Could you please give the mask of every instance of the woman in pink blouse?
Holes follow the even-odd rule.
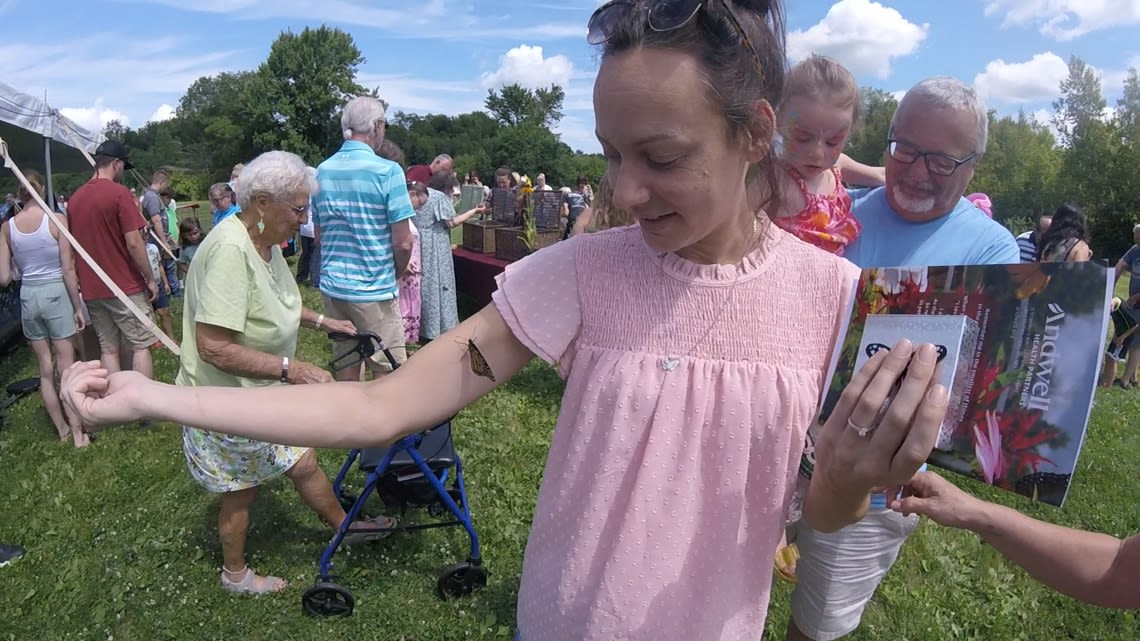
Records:
[[[94,363],[73,367],[66,381],[67,400],[88,423],[107,424],[149,417],[296,445],[342,448],[380,445],[436,424],[506,381],[535,356],[555,365],[568,381],[534,514],[519,590],[518,629],[522,640],[568,641],[625,639],[755,641],[763,631],[772,574],[769,570],[795,485],[805,434],[814,419],[837,329],[856,269],[844,260],[817,250],[771,225],[762,207],[749,206],[745,186],[749,172],[759,172],[776,192],[771,140],[785,65],[779,2],[618,1],[601,6],[590,20],[589,40],[604,47],[594,95],[597,133],[609,163],[614,205],[630,213],[640,225],[575,237],[508,266],[491,304],[419,352],[394,374],[378,382],[248,390],[169,387],[124,372],[110,377]],[[815,528],[832,531],[861,517],[871,488],[909,481],[933,446],[946,403],[946,391],[933,383],[934,350],[904,342],[877,356],[855,376],[817,441],[817,466],[806,497],[805,518]],[[910,367],[893,401],[886,395],[909,362]],[[487,364],[467,356],[473,344]]]

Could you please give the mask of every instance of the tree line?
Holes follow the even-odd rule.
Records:
[[[326,26],[282,33],[273,44],[266,60],[254,70],[222,73],[197,79],[180,99],[174,118],[132,129],[116,121],[107,125],[105,136],[120,139],[132,149],[132,160],[144,177],[159,167],[173,169],[172,183],[178,199],[202,199],[210,183],[227,178],[231,167],[269,149],[288,149],[314,165],[340,147],[339,109],[350,96],[366,94],[382,96],[382,87],[369,89],[357,84],[357,71],[365,59],[349,33]],[[1115,260],[1132,244],[1131,228],[1140,218],[1140,81],[1135,68],[1129,69],[1122,96],[1109,115],[1098,74],[1081,59],[1073,56],[1050,122],[1057,133],[1025,113],[1000,117],[991,110],[988,147],[969,189],[990,194],[996,218],[1016,233],[1029,229],[1038,217],[1069,201],[1080,205],[1089,219],[1095,256]],[[533,176],[543,171],[552,185],[570,185],[582,174],[596,184],[606,169],[604,157],[570,149],[552,130],[561,119],[565,92],[558,85],[534,90],[513,84],[487,93],[483,110],[454,116],[395,112],[389,116],[388,136],[404,150],[409,164],[425,164],[441,152],[453,156],[456,173],[478,172],[486,183],[495,169],[504,165]],[[889,124],[898,102],[892,95],[878,88],[863,88],[864,119],[845,149],[850,156],[872,165],[883,162]],[[58,190],[67,194],[88,178],[86,174],[57,177]]]

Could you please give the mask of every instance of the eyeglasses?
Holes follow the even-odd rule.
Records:
[[[306,215],[310,212],[310,207],[308,203],[299,206],[291,204],[289,201],[278,199],[278,202],[285,204],[298,216],[301,217]]]
[[[978,156],[977,151],[964,158],[958,159],[945,154],[933,152],[922,152],[910,145],[890,138],[888,142],[888,153],[892,159],[905,164],[914,164],[919,158],[923,159],[927,170],[932,174],[949,177],[954,174],[959,167],[972,161]]]
[[[702,7],[707,9],[713,0],[651,0],[648,4],[648,27],[654,31],[666,32],[678,29],[692,21]],[[622,20],[634,9],[639,9],[647,3],[635,0],[613,0],[595,10],[590,19],[588,25],[587,41],[593,45],[600,45],[606,42],[613,36]],[[717,0],[725,9],[726,13],[752,57],[759,78],[763,81],[765,76],[758,52],[748,36],[739,17],[728,0]]]

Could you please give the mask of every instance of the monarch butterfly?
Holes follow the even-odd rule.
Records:
[[[493,382],[497,382],[495,377],[487,361],[472,339],[467,339],[467,355],[471,369],[476,374],[488,378]]]

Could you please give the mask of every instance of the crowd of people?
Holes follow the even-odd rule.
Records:
[[[1140,607],[1140,537],[1127,540],[1059,528],[975,499],[923,467],[947,408],[948,390],[935,382],[936,348],[901,341],[857,371],[824,425],[814,420],[834,342],[859,268],[1089,260],[1092,256],[1082,212],[1068,203],[1026,237],[1016,238],[995,219],[989,197],[966,192],[988,140],[988,111],[974,88],[952,77],[929,77],[909,89],[893,115],[882,168],[862,165],[842,154],[862,105],[857,85],[839,61],[812,55],[786,71],[781,3],[690,2],[692,11],[655,11],[658,3],[607,2],[589,20],[588,40],[602,49],[594,96],[597,135],[610,166],[596,193],[580,181],[563,201],[568,239],[508,265],[488,306],[458,322],[449,229],[484,212],[485,205],[456,213],[453,197],[457,181],[448,155],[404,170],[401,150],[385,138],[385,105],[374,97],[354,97],[342,109],[343,146],[312,170],[288,151],[267,152],[209,191],[217,225],[197,243],[185,274],[181,367],[174,385],[151,381],[148,350],[154,335],[82,263],[67,277],[72,259],[56,236],[40,231],[35,250],[15,251],[21,269],[58,248],[50,275],[71,316],[85,302],[103,346],[103,359],[64,368],[59,431],[153,419],[182,426],[189,475],[207,490],[221,494],[222,586],[238,593],[283,590],[284,580],[249,570],[243,550],[252,500],[265,481],[286,474],[306,503],[334,528],[345,518],[310,448],[377,447],[446,419],[511,378],[537,356],[567,379],[523,562],[518,599],[518,639],[757,639],[763,634],[773,576],[756,568],[775,558],[779,574],[795,581],[786,639],[830,641],[852,633],[922,514],[945,526],[971,529],[1037,579],[1080,600],[1112,607]],[[166,268],[148,261],[140,229],[164,240],[117,179],[129,164],[125,148],[110,140],[100,148],[96,177],[72,196],[67,220],[79,241],[117,259],[107,270],[139,309],[147,309]],[[365,330],[379,334],[403,367],[370,360],[371,383],[358,368],[335,375],[294,357],[299,329],[339,332],[334,357],[350,347],[343,335]],[[1134,247],[1116,266],[1117,279],[1128,271],[1134,292],[1115,309],[1130,310],[1140,301],[1140,248]],[[37,320],[30,325],[38,354],[69,335]],[[307,278],[321,290],[321,311],[303,309],[297,283]],[[299,232],[304,240],[297,274],[290,273],[281,247]],[[360,524],[363,540],[383,536],[392,518]],[[1130,359],[1132,322],[1108,347]],[[29,235],[42,226],[33,215],[7,226]],[[806,443],[816,452],[814,474],[799,473]],[[495,173],[495,187],[509,188],[520,181],[505,167]],[[1118,385],[1131,388],[1136,365],[1130,363]],[[133,371],[118,372],[124,342]],[[417,337],[427,343],[410,358],[405,347]],[[479,349],[484,367],[471,367],[470,349]],[[798,492],[803,510],[790,511]]]

